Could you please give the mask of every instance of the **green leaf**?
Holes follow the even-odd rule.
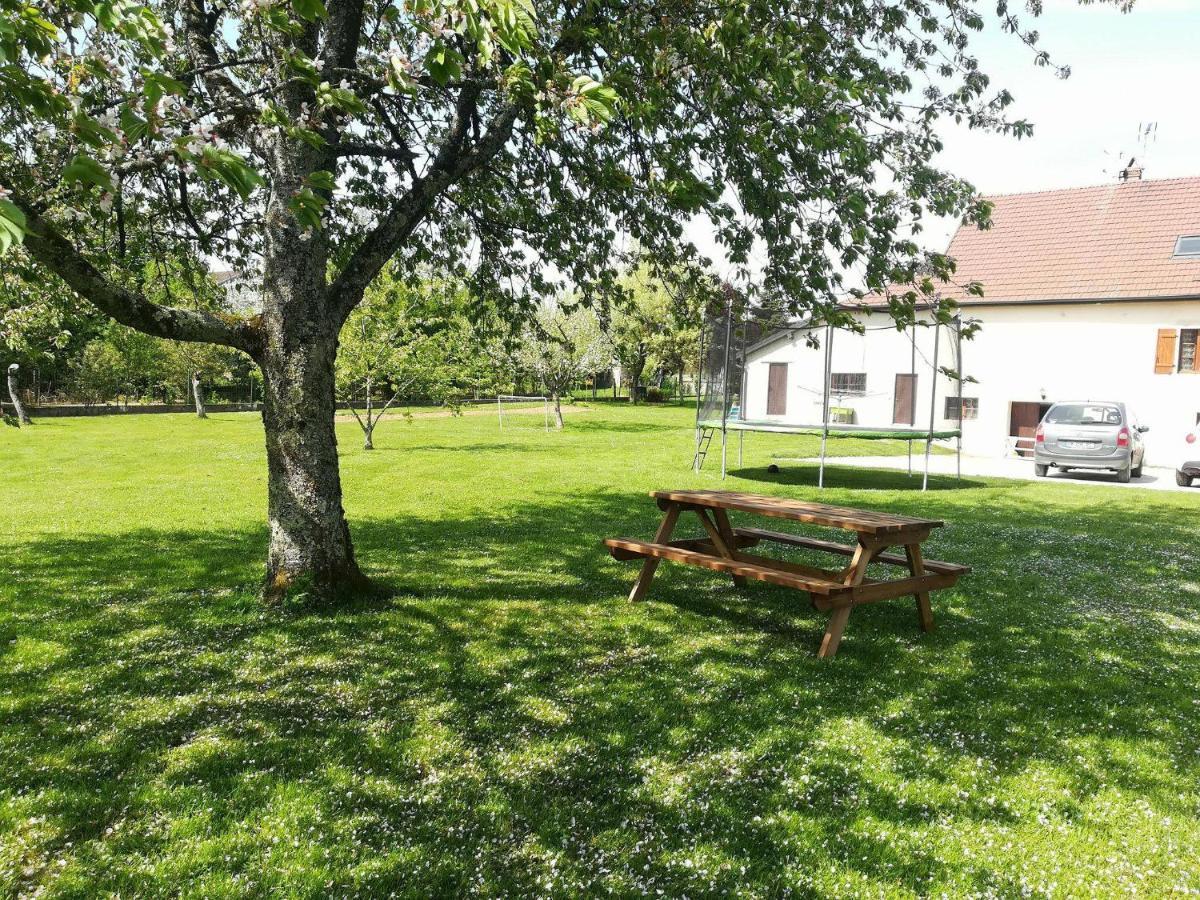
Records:
[[[148,125],[146,120],[139,116],[131,105],[123,105],[120,111],[120,121],[121,129],[130,145],[137,143],[147,135]]]
[[[439,42],[429,52],[425,58],[425,66],[430,75],[439,85],[443,87],[461,76],[463,59],[462,55],[455,49]]]
[[[144,93],[149,103],[153,104],[165,94],[183,95],[186,91],[185,86],[179,81],[163,73],[143,71],[145,83]]]
[[[239,156],[232,152],[205,146],[197,163],[199,172],[206,178],[218,180],[237,192],[243,200],[247,199],[256,187],[264,184],[262,177]]]
[[[587,118],[607,123],[615,112],[618,99],[616,91],[609,86],[601,83],[586,75],[580,75],[572,82],[572,89],[579,97],[581,102],[580,107],[583,111],[583,116],[576,114],[576,118]]]
[[[4,255],[11,247],[20,244],[23,240],[26,229],[26,219],[24,213],[14,204],[9,201],[0,199],[0,256]]]
[[[72,161],[63,171],[62,178],[63,182],[69,184],[78,182],[100,187],[107,191],[113,191],[113,185],[109,174],[95,159],[81,153],[76,155]]]
[[[335,182],[333,174],[327,171],[322,170],[311,173],[305,180],[306,184],[310,187],[317,190],[327,190],[332,191],[335,187]]]
[[[292,4],[295,11],[301,18],[307,21],[313,21],[317,19],[326,19],[328,15],[325,5],[319,0],[293,0]]]
[[[322,214],[327,202],[324,198],[315,194],[310,188],[305,187],[291,198],[288,205],[295,216],[299,224],[308,229],[319,230],[322,226]]]

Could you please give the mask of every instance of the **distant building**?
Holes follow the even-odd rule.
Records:
[[[987,455],[1030,449],[1038,422],[1053,401],[1079,399],[1127,401],[1147,433],[1147,460],[1163,459],[1182,433],[1200,420],[1200,177],[1142,181],[1140,168],[1130,166],[1110,185],[991,197],[993,228],[960,227],[946,252],[957,261],[956,283],[981,282],[984,297],[956,293],[964,317],[978,320],[983,327],[973,340],[963,342],[963,373],[978,382],[965,384],[960,399],[956,380],[932,372],[932,329],[898,333],[879,301],[868,301],[856,315],[866,334],[834,333],[831,366],[832,406],[858,424],[928,426],[932,408],[934,429],[955,427],[962,409],[964,450]],[[744,402],[747,418],[781,422],[820,422],[825,365],[824,350],[807,346],[802,325],[748,347]],[[938,366],[955,366],[952,335],[943,330]]]
[[[261,276],[256,274],[225,270],[210,273],[216,285],[224,287],[228,309],[232,312],[244,315],[254,315],[262,313]]]

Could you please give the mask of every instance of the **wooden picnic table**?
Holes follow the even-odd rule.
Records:
[[[815,608],[831,614],[817,655],[827,658],[835,655],[850,612],[857,605],[908,596],[915,597],[921,630],[932,631],[933,621],[929,591],[953,586],[961,575],[971,572],[968,566],[923,559],[921,544],[944,522],[777,497],[725,491],[687,490],[651,492],[665,515],[652,542],[617,537],[604,542],[617,560],[645,559],[628,599],[643,600],[661,559],[671,560],[730,574],[738,585],[753,579],[808,592]],[[752,527],[733,527],[729,517],[730,511],[753,514],[853,532],[858,539],[855,545]],[[824,569],[743,552],[763,541],[852,557],[842,569]],[[674,540],[670,538],[683,511],[692,511],[699,519],[708,537]],[[867,566],[873,562],[906,568],[909,576],[895,579],[867,578]],[[903,554],[883,552],[889,548],[903,548]]]

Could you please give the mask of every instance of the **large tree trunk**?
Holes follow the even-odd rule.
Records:
[[[199,372],[193,371],[190,378],[191,392],[194,400],[194,404],[197,417],[203,419],[207,418],[207,415],[203,400],[200,376]]]
[[[264,597],[268,603],[301,598],[312,604],[328,604],[370,586],[357,564],[343,506],[335,430],[335,360],[341,323],[330,310],[322,233],[302,233],[282,200],[275,200],[268,212],[268,238],[264,261],[262,333],[264,342],[256,358],[263,372],[263,416],[267,454],[269,545]]]
[[[264,597],[277,603],[286,597],[305,595],[319,603],[332,601],[340,595],[366,588],[367,582],[357,565],[343,507],[334,423],[335,407],[333,364],[336,351],[335,337],[313,335],[313,339],[289,341],[283,346],[268,346],[263,358],[264,388],[263,420],[265,425],[268,469],[268,512],[270,541]]]
[[[564,421],[561,406],[560,396],[556,391],[552,395],[555,423],[556,430],[562,430],[564,427]]]
[[[24,408],[20,398],[17,383],[18,364],[14,363],[7,368],[7,387],[11,402],[19,425],[24,426],[31,425],[32,421]]]

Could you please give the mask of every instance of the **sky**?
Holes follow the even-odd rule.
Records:
[[[1200,0],[1138,0],[1132,12],[1123,15],[1111,5],[1079,6],[1072,0],[1045,0],[1045,13],[1035,21],[1042,45],[1056,63],[1071,66],[1071,76],[1063,81],[1050,68],[1034,66],[1031,52],[1018,40],[994,27],[977,36],[975,52],[995,87],[1006,87],[1016,98],[1010,116],[1033,122],[1034,136],[1020,140],[947,125],[943,129],[944,149],[937,164],[973,183],[985,196],[1110,183],[1132,155],[1140,158],[1146,179],[1200,175]],[[944,250],[958,223],[952,220],[928,221],[922,241],[929,249]],[[689,233],[699,248],[721,262],[706,225],[694,223]],[[1157,123],[1156,137],[1143,148],[1137,134],[1146,123]]]

